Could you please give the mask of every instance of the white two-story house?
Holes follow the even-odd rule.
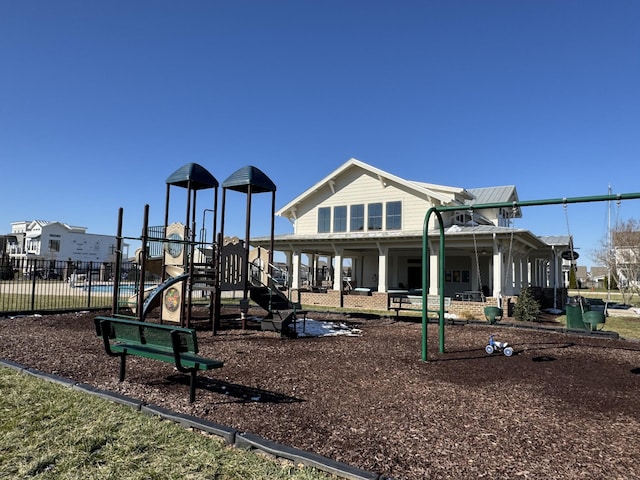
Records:
[[[59,261],[90,262],[100,263],[115,261],[116,236],[87,233],[85,227],[70,226],[63,223],[34,220],[32,221],[21,221],[11,223],[12,230],[10,235],[5,236],[9,239],[6,246],[8,257],[14,259],[33,259]]]
[[[465,206],[518,201],[516,186],[502,186],[472,189],[439,185],[401,178],[355,159],[351,159],[280,208],[275,214],[291,220],[293,232],[275,236],[274,250],[285,255],[292,289],[325,289],[345,292],[362,289],[381,293],[422,288],[422,251],[425,215],[432,206]],[[562,252],[568,250],[569,236],[539,237],[527,230],[516,228],[514,221],[523,215],[519,208],[478,209],[460,211],[442,213],[446,238],[445,265],[445,295],[454,298],[467,295],[500,298],[517,295],[522,287],[531,286],[545,288],[562,286]],[[430,255],[430,294],[437,294],[439,235],[432,215],[428,238]],[[268,238],[254,238],[251,245],[269,248]]]

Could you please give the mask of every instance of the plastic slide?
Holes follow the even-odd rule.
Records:
[[[172,277],[150,290],[145,299],[140,317],[143,322],[148,312],[150,311],[159,304],[162,297],[162,292],[174,284],[187,278],[188,274],[183,274]]]
[[[143,320],[146,314],[154,308],[159,305],[161,297],[160,293],[170,286],[183,279],[187,276],[184,272],[184,267],[177,265],[166,266],[166,272],[170,277],[164,282],[157,286],[144,289],[143,294],[144,301],[142,315]],[[162,258],[157,259],[150,259],[145,262],[146,271],[157,274],[161,274],[162,264]],[[134,313],[137,313],[138,297],[138,293],[130,296],[127,303]]]

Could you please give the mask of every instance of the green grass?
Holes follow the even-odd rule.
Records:
[[[609,315],[606,319],[603,330],[618,333],[623,339],[640,339],[640,318],[631,316],[615,316]],[[608,299],[612,302],[623,302],[622,294],[615,290],[608,292],[605,290],[581,290],[569,290],[568,295],[572,297],[579,295],[588,299],[591,298],[606,300]],[[562,316],[557,319],[564,325],[566,325],[566,316]],[[639,302],[635,296],[632,304],[637,307]]]
[[[631,339],[640,340],[640,319],[639,317],[607,316],[602,331],[614,332],[618,333],[622,339]],[[557,318],[557,321],[564,326],[566,326],[566,316],[562,315]]]
[[[609,292],[603,289],[592,290],[584,289],[572,289],[568,291],[568,296],[572,297],[578,295],[582,296],[586,298],[598,298],[604,300],[610,299],[611,302],[623,302],[623,297],[621,293],[617,290],[613,290]],[[634,295],[633,299],[631,300],[631,304],[636,307],[640,306],[640,301],[637,296]]]
[[[129,479],[133,480],[166,479],[296,479],[315,480],[335,478],[317,470],[295,466],[290,462],[280,462],[247,452],[226,446],[221,439],[188,430],[172,422],[145,415],[126,406],[115,404],[88,394],[0,367],[0,478],[25,479]]]
[[[608,331],[617,332],[623,339],[640,339],[640,319],[632,317],[607,316],[603,330]]]
[[[64,309],[68,310],[77,309],[79,310],[87,308],[88,301],[87,296],[71,295],[34,295],[32,299],[32,294],[25,294],[3,293],[0,305],[0,311],[28,311],[32,309],[32,300],[33,300],[33,310],[60,310]],[[111,306],[112,300],[111,296],[104,296],[92,295],[91,300],[91,308],[107,308]]]

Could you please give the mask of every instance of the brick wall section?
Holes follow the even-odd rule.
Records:
[[[300,303],[304,306],[310,306],[341,307],[341,297],[342,295],[340,291],[332,290],[327,290],[327,293],[305,292],[299,292],[300,298]],[[298,297],[294,292],[293,298]]]
[[[483,320],[485,319],[484,312],[484,308],[490,306],[497,306],[498,304],[496,297],[487,297],[485,303],[475,302],[452,301],[450,306],[447,311],[456,315],[461,319],[478,319]],[[509,300],[513,306],[517,301],[517,296],[513,296],[511,297],[505,297],[503,301],[503,311],[504,317],[508,317],[508,304]]]
[[[487,302],[484,303],[478,302],[451,301],[451,306],[446,309],[451,314],[455,314],[457,318],[468,320],[473,319],[484,319],[484,307],[489,306],[494,306],[496,305],[495,301],[491,303]]]
[[[387,311],[388,297],[387,293],[373,292],[370,296],[360,295],[343,295],[343,306],[347,308]]]
[[[388,311],[388,293],[374,292],[370,295],[345,295],[338,291],[333,290],[329,290],[325,293],[309,292],[304,291],[299,292],[301,304],[308,307],[328,307],[369,310]],[[451,301],[451,305],[447,309],[448,313],[454,314],[461,319],[475,319],[484,320],[484,307],[497,305],[497,299],[493,297],[487,297],[485,303],[475,302]],[[507,299],[513,304],[517,301],[517,297],[510,297],[505,299],[503,308],[505,317],[508,315],[507,308]],[[297,295],[294,291],[293,299],[297,299]],[[418,307],[417,311],[421,311]]]

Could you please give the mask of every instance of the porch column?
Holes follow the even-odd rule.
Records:
[[[511,289],[511,294],[515,294],[515,292],[519,287],[522,283],[522,279],[521,260],[519,253],[513,255],[514,282],[513,285],[514,285]]]
[[[439,279],[439,270],[438,265],[439,251],[437,243],[430,243],[429,248],[430,255],[429,262],[429,276],[430,282],[428,294],[431,295],[438,295],[439,293],[438,289]]]
[[[342,251],[339,251],[334,255],[333,260],[333,267],[334,265],[333,274],[333,290],[342,291],[343,266],[343,262]]]
[[[493,248],[492,262],[493,280],[493,287],[492,296],[500,300],[503,292],[503,289],[507,287],[501,283],[503,278],[502,271],[503,259],[502,250],[500,246],[494,243]]]
[[[522,288],[528,286],[528,269],[527,258],[524,254],[519,257],[519,262],[521,275],[519,287]]]
[[[294,249],[291,254],[292,277],[291,278],[291,289],[300,289],[300,250]]]
[[[318,270],[318,256],[314,253],[309,253],[309,273],[308,277],[309,287],[316,287],[316,273]]]
[[[388,280],[387,276],[388,264],[388,247],[382,247],[378,245],[379,254],[378,269],[378,292],[387,292],[388,288]]]

